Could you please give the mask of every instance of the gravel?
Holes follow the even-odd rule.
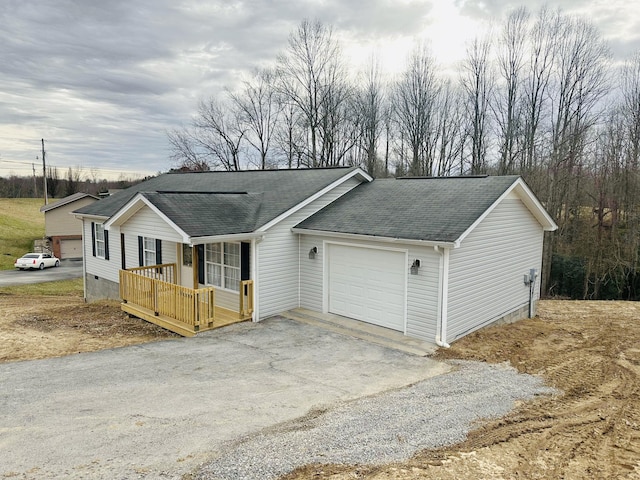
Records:
[[[204,465],[192,476],[196,480],[236,480],[240,479],[263,480],[273,479],[309,463],[362,464],[380,464],[408,459],[419,450],[449,445],[462,441],[478,420],[503,416],[513,408],[515,401],[530,399],[537,395],[553,394],[557,391],[543,385],[539,377],[521,374],[507,364],[489,364],[478,362],[456,361],[451,363],[457,368],[450,373],[432,378],[407,387],[337,405],[327,410],[316,410],[297,420],[278,425],[224,446],[214,460]]]

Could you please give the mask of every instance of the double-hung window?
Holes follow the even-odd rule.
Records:
[[[104,259],[106,254],[105,241],[105,232],[103,224],[95,223],[95,255],[96,257]]]
[[[156,264],[156,241],[154,238],[144,237],[143,240],[143,250],[144,266],[151,266]]]
[[[222,243],[207,244],[205,247],[205,279],[207,284],[238,292],[241,275],[241,260],[240,243],[235,243],[226,242]]]

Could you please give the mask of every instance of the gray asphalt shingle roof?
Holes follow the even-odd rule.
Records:
[[[259,215],[262,201],[263,194],[239,193],[154,193],[142,192],[144,196],[188,235],[194,237],[213,235],[222,235],[253,232]]]
[[[356,167],[346,168],[223,172],[167,173],[141,183],[77,210],[77,214],[110,218],[130,201],[137,193],[141,193],[190,236],[201,236],[251,232],[264,225],[352,171]]]
[[[300,223],[296,228],[331,232],[439,242],[454,242],[517,180],[519,176],[451,177],[403,179],[377,179],[372,182],[360,185],[339,199]]]

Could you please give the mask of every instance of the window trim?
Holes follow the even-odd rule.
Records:
[[[204,251],[204,257],[203,261],[204,265],[204,275],[205,285],[210,286],[234,293],[240,293],[240,284],[242,280],[242,251],[241,242],[216,242],[214,243],[205,244]],[[238,250],[237,254],[238,258],[238,266],[227,264],[225,262],[225,245],[236,245]],[[220,285],[208,283],[208,276],[207,274],[209,265],[220,267]],[[237,285],[237,289],[229,288],[226,284],[226,270],[231,269],[237,271],[237,276],[238,280]],[[220,263],[209,260],[209,248],[206,248],[211,245],[219,245]]]
[[[151,266],[156,265],[156,257],[157,259],[156,252],[156,243],[155,238],[149,237],[143,237],[142,246],[142,254],[144,266]],[[147,253],[152,254],[153,263],[149,264],[147,262]],[[153,248],[147,248],[147,243],[151,244]]]
[[[107,259],[106,254],[106,238],[105,234],[106,230],[104,228],[104,224],[96,223],[95,224],[94,245],[96,258]],[[100,248],[102,246],[102,253],[101,255]]]

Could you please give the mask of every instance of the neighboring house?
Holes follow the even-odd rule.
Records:
[[[45,236],[49,238],[52,252],[55,256],[61,259],[78,258],[82,258],[82,225],[72,213],[73,211],[93,203],[99,199],[98,197],[85,193],[78,192],[59,200],[41,207],[40,211],[44,213],[45,221]]]
[[[483,326],[505,318],[522,318],[528,315],[530,287],[522,280],[533,269],[540,272],[544,231],[558,228],[520,177],[464,177],[374,180],[359,168],[185,173],[164,174],[74,212],[83,221],[85,244],[85,294],[88,300],[107,297],[124,299],[123,310],[185,334],[242,319],[260,320],[297,307],[333,313],[397,330],[409,336],[444,345]],[[539,297],[539,281],[532,288],[534,300]]]

